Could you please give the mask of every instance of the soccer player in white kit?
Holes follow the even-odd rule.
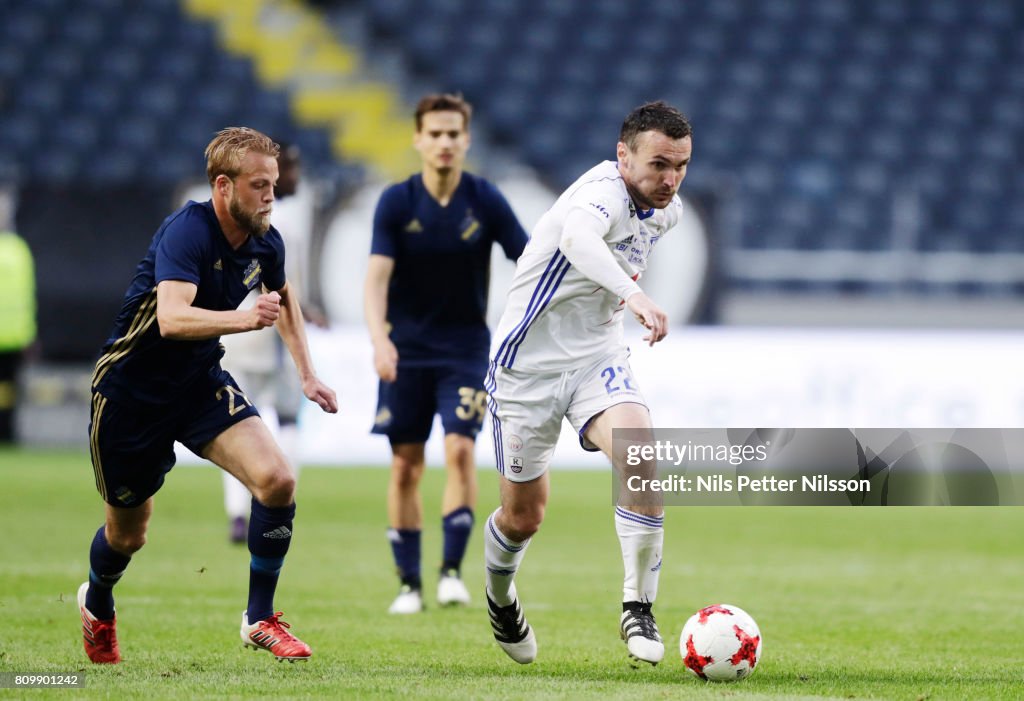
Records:
[[[630,370],[623,334],[623,313],[627,308],[649,332],[642,338],[652,345],[664,338],[668,330],[666,314],[636,285],[656,241],[678,222],[682,204],[676,193],[687,172],[692,146],[692,127],[678,110],[661,101],[640,105],[625,118],[616,149],[617,161],[600,162],[571,185],[537,224],[516,269],[504,314],[495,333],[487,381],[502,504],[488,519],[484,531],[488,607],[495,639],[511,658],[524,665],[536,659],[536,635],[523,614],[513,580],[530,541],[543,520],[549,489],[548,465],[565,416],[577,430],[583,449],[605,452],[620,475],[654,471],[652,462],[633,468],[613,448],[612,429],[653,430],[650,415]],[[621,498],[614,515],[625,571],[620,633],[632,659],[657,664],[664,656],[664,647],[651,608],[657,593],[663,538],[663,506],[657,502],[624,505]]]

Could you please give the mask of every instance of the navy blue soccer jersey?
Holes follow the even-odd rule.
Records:
[[[92,378],[93,389],[111,399],[163,404],[180,397],[196,379],[207,374],[219,361],[223,351],[217,338],[202,340],[172,340],[161,337],[156,319],[156,285],[165,280],[185,281],[196,285],[198,290],[192,306],[217,311],[235,310],[252,289],[261,284],[275,291],[285,286],[284,246],[280,233],[272,226],[263,237],[250,236],[236,251],[230,246],[219,225],[211,202],[190,202],[166,219],[155,234],[146,255],[138,265],[112,332],[103,348]]]
[[[517,260],[529,239],[509,205],[495,186],[482,178],[464,172],[448,206],[442,206],[426,190],[420,173],[389,187],[380,198],[375,212],[371,253],[389,257],[396,261],[388,289],[387,320],[391,327],[390,335],[403,365],[435,365],[482,357],[487,358],[491,336],[485,322],[492,245],[497,242],[510,260]]]

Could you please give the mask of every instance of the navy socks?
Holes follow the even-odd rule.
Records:
[[[421,529],[400,529],[388,528],[388,536],[397,570],[402,583],[414,589],[422,589],[420,564],[421,548]]]
[[[473,511],[467,506],[463,506],[456,509],[442,518],[442,526],[444,538],[443,549],[442,572],[453,570],[460,571],[474,523]]]
[[[247,611],[247,619],[250,624],[267,618],[274,614],[273,602],[280,571],[291,542],[293,521],[296,508],[295,504],[285,507],[267,507],[253,498],[249,523],[248,546],[251,555],[249,597]]]
[[[114,600],[112,594],[112,589],[122,576],[132,557],[114,551],[105,538],[105,524],[96,531],[90,550],[90,570],[89,577],[90,585],[86,597],[86,607],[97,619],[108,620],[114,617]]]

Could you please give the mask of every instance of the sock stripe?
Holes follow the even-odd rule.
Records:
[[[515,575],[518,569],[507,569],[493,568],[488,566],[486,569],[490,573],[497,576],[506,576],[510,577]]]
[[[262,557],[251,554],[251,568],[259,572],[272,575],[278,575],[283,566],[284,557]]]
[[[628,511],[620,507],[616,507],[615,512],[616,517],[653,528],[662,528],[664,523],[664,516],[656,517],[647,516]]]
[[[487,524],[489,532],[500,547],[510,553],[516,553],[522,551],[526,543],[515,546],[505,541],[500,535],[493,522],[493,515],[488,518]]]

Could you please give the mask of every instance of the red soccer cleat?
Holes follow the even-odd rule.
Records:
[[[291,662],[298,660],[308,660],[312,653],[311,648],[286,630],[291,625],[280,620],[283,612],[277,612],[268,618],[249,625],[246,611],[243,613],[240,635],[245,646],[255,650],[263,649],[273,654],[278,661],[287,660]]]
[[[93,663],[102,664],[112,664],[119,663],[121,659],[116,633],[116,616],[108,620],[101,620],[95,617],[86,607],[86,595],[90,582],[85,582],[80,586],[77,596],[82,622],[83,639],[84,647],[88,657]]]

